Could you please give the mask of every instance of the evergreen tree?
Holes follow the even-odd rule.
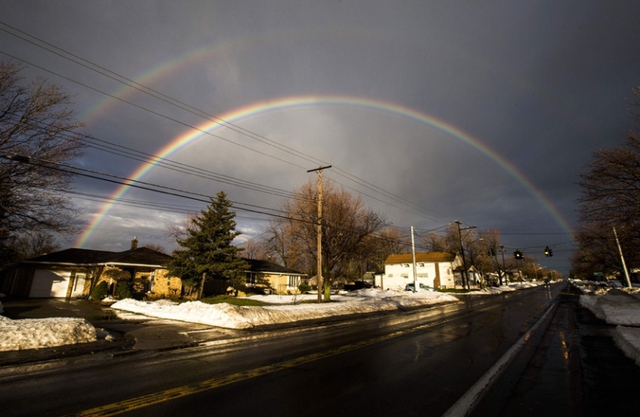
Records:
[[[182,278],[185,289],[198,287],[198,298],[202,297],[205,281],[211,279],[215,281],[230,284],[237,291],[244,283],[244,272],[249,266],[238,254],[241,249],[232,245],[232,240],[242,233],[236,231],[235,212],[230,211],[231,203],[224,192],[219,192],[215,199],[211,198],[211,203],[207,206],[207,210],[202,210],[199,215],[192,217],[187,228],[185,238],[177,239],[177,243],[184,249],[176,249],[173,253],[173,261],[169,268],[170,274]]]

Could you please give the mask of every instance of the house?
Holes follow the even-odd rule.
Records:
[[[308,275],[266,260],[248,259],[244,260],[249,264],[249,268],[246,272],[246,285],[249,287],[270,289],[278,294],[288,294],[297,293],[299,285],[306,279]]]
[[[6,268],[0,272],[0,292],[11,296],[35,298],[83,298],[89,296],[93,288],[101,281],[105,281],[110,286],[123,277],[132,281],[132,294],[140,298],[148,293],[157,296],[181,296],[182,284],[180,278],[167,276],[167,267],[171,256],[146,248],[137,248],[137,240],[133,239],[131,249],[121,252],[115,252],[73,248],[51,253],[26,260]]]
[[[456,281],[460,281],[460,277],[456,278],[462,265],[462,260],[459,254],[443,252],[420,252],[415,254],[417,282],[435,289],[455,288]],[[376,275],[376,281],[375,285],[383,289],[404,290],[407,284],[414,284],[413,258],[412,254],[391,254],[385,261],[385,271],[383,275]]]

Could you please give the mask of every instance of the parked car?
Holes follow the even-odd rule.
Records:
[[[435,289],[424,284],[420,283],[419,286],[419,291],[435,291]],[[405,290],[406,291],[411,291],[413,292],[415,287],[414,284],[415,283],[410,283],[406,285]]]

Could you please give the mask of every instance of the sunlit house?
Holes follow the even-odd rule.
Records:
[[[0,272],[0,292],[11,296],[35,298],[84,298],[89,296],[93,288],[102,281],[106,281],[111,289],[118,280],[129,280],[132,295],[141,298],[148,295],[175,297],[181,296],[182,283],[179,278],[167,276],[167,268],[172,256],[144,247],[138,248],[135,238],[129,251],[115,252],[72,248],[32,258],[6,268]]]
[[[307,274],[302,273],[267,260],[244,259],[249,264],[249,268],[246,272],[246,285],[250,288],[260,289],[267,292],[273,292],[279,294],[294,294],[298,292],[299,285],[306,280]]]
[[[415,254],[416,270],[416,278],[417,283],[435,289],[456,288],[456,282],[461,282],[460,276],[460,272],[462,265],[462,259],[459,254],[455,254],[446,252],[420,252]],[[376,281],[375,285],[383,289],[400,290],[405,290],[408,284],[414,284],[414,279],[413,258],[412,254],[395,254],[389,255],[385,262],[385,269],[384,274],[375,276]]]

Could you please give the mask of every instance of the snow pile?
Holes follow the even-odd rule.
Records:
[[[275,305],[267,306],[236,306],[225,303],[215,304],[208,304],[197,301],[193,301],[179,304],[167,301],[146,302],[127,299],[119,301],[111,306],[113,309],[140,314],[151,317],[169,319],[235,329],[243,329],[260,326],[295,322],[303,320],[318,319],[330,317],[395,310],[402,307],[413,307],[455,302],[459,300],[451,295],[433,292],[423,292],[413,293],[390,291],[384,291],[377,289],[363,289],[349,294],[332,296],[332,303],[314,303],[292,304],[317,299],[317,295],[280,296],[276,295],[250,297]]]
[[[592,311],[596,317],[609,323],[617,325],[613,337],[615,343],[628,357],[634,360],[636,364],[640,366],[640,288],[621,288],[617,285],[612,288],[602,283],[596,284],[576,280],[571,283],[585,293],[592,295],[580,295],[580,305]]]
[[[535,287],[545,284],[540,282],[523,282],[521,283],[513,283],[496,287],[487,287],[482,289],[459,294],[460,295],[492,295],[497,294]]]
[[[0,315],[0,351],[8,351],[45,348],[73,344],[93,342],[97,340],[96,331],[94,327],[84,319],[74,318],[52,318],[12,320]]]
[[[590,310],[600,319],[612,324],[619,325],[640,326],[640,302],[632,296],[617,289],[612,290],[601,296],[583,295],[580,296],[580,305]]]
[[[634,360],[636,364],[640,366],[640,328],[634,327],[617,326],[614,336],[614,341],[619,348],[624,352],[626,356]]]

